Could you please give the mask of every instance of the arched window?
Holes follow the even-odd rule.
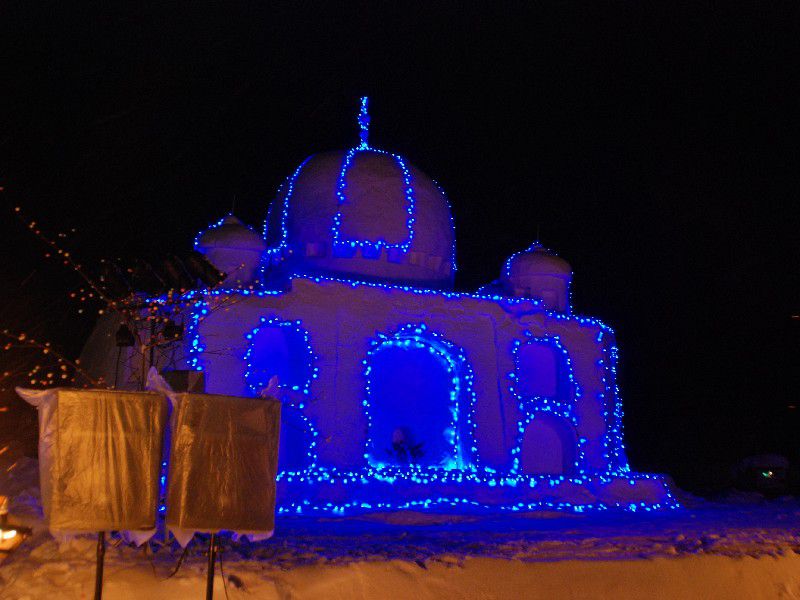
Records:
[[[278,376],[281,387],[295,391],[301,391],[307,388],[312,378],[312,357],[306,334],[291,321],[267,321],[251,334],[251,340],[246,359],[248,368],[246,378],[248,385],[256,394],[266,387],[273,376]]]
[[[244,379],[255,396],[268,386],[270,379],[274,376],[278,377],[282,405],[278,471],[295,472],[309,468],[316,461],[316,433],[304,411],[311,382],[315,376],[314,357],[307,332],[299,327],[300,322],[262,319],[261,324],[248,335],[250,342],[245,358],[247,369]]]

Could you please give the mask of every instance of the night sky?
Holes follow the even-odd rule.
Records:
[[[401,154],[443,185],[452,203],[457,233],[458,289],[471,290],[497,277],[504,258],[539,238],[574,265],[574,309],[612,324],[618,335],[628,452],[634,469],[672,473],[680,484],[698,491],[713,486],[729,464],[752,453],[779,452],[800,463],[800,321],[790,318],[800,313],[800,100],[800,7],[760,2],[720,10],[594,3],[451,5],[422,8],[411,3],[360,2],[345,9],[324,4],[302,8],[261,3],[249,9],[202,3],[126,12],[4,6],[0,11],[0,193],[3,259],[0,263],[0,327],[36,333],[77,355],[93,321],[68,295],[81,285],[73,273],[44,258],[44,247],[12,214],[19,205],[49,233],[65,232],[64,245],[90,267],[104,257],[155,259],[168,253],[187,254],[195,233],[232,209],[244,220],[259,227],[278,184],[310,153],[351,146],[357,138],[355,119],[359,95],[370,95],[371,144]]]

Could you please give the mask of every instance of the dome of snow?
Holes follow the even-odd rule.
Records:
[[[216,224],[210,227],[198,236],[195,242],[195,249],[201,252],[214,248],[221,248],[245,250],[260,252],[265,250],[266,244],[260,235],[240,221],[235,215],[229,214],[222,219]]]
[[[503,275],[508,279],[537,275],[548,275],[571,278],[572,270],[569,263],[536,241],[527,250],[515,254],[507,260]]]
[[[229,214],[197,236],[195,240],[195,249],[206,256],[213,266],[226,274],[225,284],[233,285],[245,285],[253,283],[256,279],[258,271],[266,245],[262,237],[232,214]]]
[[[454,274],[454,233],[449,205],[444,194],[433,180],[401,157],[365,146],[349,150],[320,153],[307,158],[281,188],[270,209],[267,221],[267,239],[273,264],[282,263],[289,273],[316,274],[345,278],[408,284],[425,287],[451,288]]]
[[[547,308],[562,311],[569,310],[569,287],[572,275],[572,270],[570,264],[536,241],[526,250],[513,255],[506,261],[501,277],[501,281],[506,293],[514,296],[531,297],[541,299]]]

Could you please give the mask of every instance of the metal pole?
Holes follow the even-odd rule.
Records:
[[[213,589],[215,565],[216,543],[216,538],[214,533],[211,533],[209,541],[207,577],[206,596],[206,600],[213,600]]]
[[[143,345],[141,348],[141,359],[142,361],[141,372],[140,391],[144,391],[146,386],[146,374],[147,370],[146,355],[146,347]]]
[[[98,534],[96,556],[96,568],[95,587],[94,600],[102,600],[103,572],[105,548],[105,532],[101,530]]]
[[[121,346],[118,346],[118,352],[116,360],[114,382],[113,389],[117,389],[119,365],[121,356]]]

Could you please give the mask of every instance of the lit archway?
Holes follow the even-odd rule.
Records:
[[[461,350],[422,325],[406,325],[393,334],[380,334],[373,342],[366,361],[366,395],[364,403],[368,421],[368,435],[365,457],[373,467],[427,467],[452,469],[474,464],[475,454],[471,415],[474,405],[472,386],[472,372]]]
[[[295,473],[308,470],[316,464],[316,439],[318,434],[305,413],[312,382],[317,376],[316,359],[312,350],[308,334],[301,326],[300,321],[261,318],[260,325],[245,336],[249,341],[245,358],[246,366],[245,381],[253,394],[257,395],[268,386],[271,378],[277,375],[279,383],[279,398],[282,402],[280,439],[278,468],[280,473]]]

